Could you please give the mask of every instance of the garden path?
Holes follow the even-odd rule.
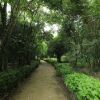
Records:
[[[13,94],[9,99],[10,100],[71,100],[68,97],[66,90],[63,85],[59,77],[57,77],[55,69],[49,64],[47,62],[43,61],[42,60],[40,65],[36,70],[29,78],[25,80],[25,83],[24,81],[21,87],[20,85],[20,88],[15,91],[17,92]]]

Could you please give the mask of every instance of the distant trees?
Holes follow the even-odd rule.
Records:
[[[48,49],[48,54],[55,55],[57,57],[57,61],[60,62],[61,62],[61,56],[67,52],[68,48],[67,48],[64,40],[60,37],[57,37],[55,38],[51,41],[50,41]]]

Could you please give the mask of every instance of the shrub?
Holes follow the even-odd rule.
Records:
[[[90,76],[86,75],[82,73],[77,73],[73,71],[70,65],[65,63],[62,63],[58,64],[60,63],[55,63],[56,69],[58,74],[64,77],[64,82],[65,84],[69,89],[71,91],[75,94],[77,100],[100,100],[100,80],[98,80]]]
[[[55,59],[53,59],[49,58],[51,59],[46,59],[47,62],[55,66],[57,62]]]
[[[64,81],[66,85],[69,89],[75,93],[77,100],[100,100],[100,81],[84,74],[78,73],[75,73],[67,75],[67,78],[66,76]]]
[[[64,77],[65,76],[68,74],[72,73],[73,71],[72,72],[72,67],[67,63],[58,63],[60,64],[56,64],[56,68],[58,75],[60,75]]]
[[[85,59],[80,58],[77,62],[77,67],[83,67],[81,68],[86,67],[88,66],[88,64],[85,60]]]
[[[18,83],[29,75],[30,75],[32,71],[36,68],[39,63],[38,61],[34,61],[34,63],[33,61],[31,65],[27,65],[19,68],[7,70],[6,72],[2,72],[0,75],[0,96],[2,96],[9,93],[10,91],[11,93],[11,90],[15,88],[18,84]]]

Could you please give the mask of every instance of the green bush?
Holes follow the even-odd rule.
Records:
[[[75,94],[77,100],[100,100],[100,80],[98,80],[90,76],[86,75],[82,73],[77,73],[73,71],[70,65],[65,63],[62,63],[58,64],[60,63],[55,63],[55,67],[56,69],[58,74],[64,77],[64,82],[65,84],[69,89],[71,91]]]
[[[56,59],[50,59],[52,58],[44,60],[51,64],[55,66],[57,63]]]
[[[76,73],[73,71],[71,66],[69,65],[71,64],[65,63],[55,63],[55,67],[57,71],[58,75],[60,75],[64,77],[64,82],[66,85],[70,90],[71,91],[74,93],[77,99],[78,100],[100,100],[100,80],[98,80],[90,76],[80,73]]]
[[[69,89],[75,93],[77,100],[100,100],[100,81],[84,74],[78,73],[72,73],[74,74],[70,74],[66,76],[64,81],[66,85]]]
[[[67,63],[58,63],[60,64],[56,64],[56,68],[58,75],[60,75],[64,77],[65,76],[68,74],[72,73],[73,71],[72,72],[72,67]]]
[[[88,66],[88,63],[85,61],[86,60],[81,58],[79,59],[78,59],[77,63],[77,67],[83,67],[81,68],[86,67]]]
[[[18,83],[31,74],[32,71],[38,66],[39,62],[38,61],[34,61],[34,63],[33,61],[31,65],[27,65],[19,68],[7,70],[6,72],[2,72],[0,75],[0,96],[2,96],[9,93],[10,91],[11,93],[11,90],[15,88],[18,84]]]

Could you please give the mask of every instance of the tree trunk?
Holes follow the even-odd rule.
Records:
[[[0,59],[0,70],[3,71],[7,69],[8,61],[8,57],[6,49],[5,51],[5,46],[4,48],[1,48],[0,55],[1,56]]]
[[[60,64],[61,60],[61,56],[57,56],[57,62],[59,62]]]

